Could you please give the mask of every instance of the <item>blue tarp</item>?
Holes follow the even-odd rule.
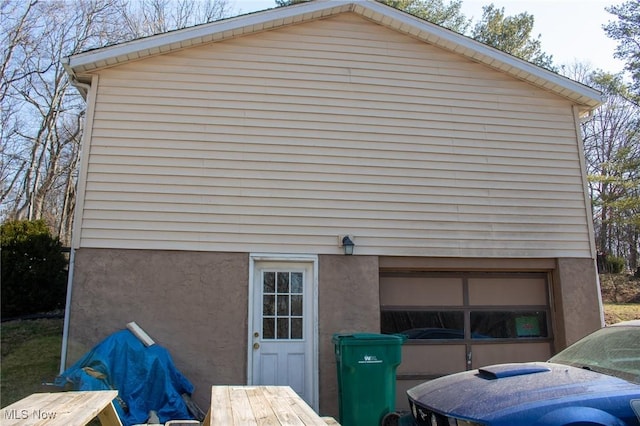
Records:
[[[113,334],[97,345],[77,362],[56,378],[55,384],[62,387],[69,383],[77,390],[118,390],[118,399],[114,403],[124,426],[147,422],[151,410],[155,411],[162,423],[172,420],[186,420],[193,419],[181,394],[192,395],[193,385],[177,370],[168,351],[157,344],[147,347],[127,329]]]

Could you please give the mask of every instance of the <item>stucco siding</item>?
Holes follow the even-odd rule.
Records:
[[[247,384],[247,337],[249,332],[247,309],[250,255],[246,253],[210,253],[187,251],[98,249],[76,250],[66,367],[71,365],[96,344],[131,321],[136,321],[159,344],[168,349],[177,366],[196,387],[194,398],[202,408],[209,404],[211,384]],[[390,295],[387,284],[381,284],[380,270],[407,270],[410,263],[413,271],[450,269],[457,270],[492,270],[497,266],[502,270],[547,269],[547,262],[515,259],[484,260],[450,259],[444,264],[437,258],[406,258],[366,256],[322,255],[318,257],[318,311],[319,391],[320,413],[338,416],[338,390],[334,346],[331,339],[334,333],[380,332],[381,306]],[[554,347],[558,350],[599,327],[600,319],[596,307],[598,303],[593,262],[587,259],[557,259],[553,266]],[[399,369],[397,408],[406,406],[405,390],[426,380],[425,376],[463,371],[466,361],[464,345],[423,345],[406,343],[403,348],[402,363]],[[496,363],[548,358],[550,343],[532,342],[511,344],[483,342],[473,348],[475,366]],[[455,280],[442,279],[429,295],[416,292],[413,304],[426,303],[446,307],[452,296],[441,295],[437,290],[455,284]],[[504,294],[504,287],[490,290],[493,295]],[[425,364],[425,356],[432,361]]]
[[[70,308],[70,323],[65,367],[70,366],[95,345],[112,333],[125,328],[127,323],[135,321],[159,344],[169,351],[177,367],[195,386],[194,398],[201,407],[207,407],[210,399],[210,385],[215,384],[246,384],[246,367],[248,276],[248,253],[214,253],[154,250],[80,249],[75,254],[74,283]]]
[[[319,350],[320,412],[338,417],[338,397],[339,393],[335,349],[332,338],[335,333],[380,332],[380,311],[378,258],[374,256],[345,256],[320,256],[319,261],[319,287],[318,291],[319,317]]]
[[[572,105],[561,98],[483,66],[369,22],[351,13],[155,57],[100,71],[97,90],[79,246],[90,247],[339,254],[337,235],[355,234],[357,254],[493,257],[591,257],[587,214]]]

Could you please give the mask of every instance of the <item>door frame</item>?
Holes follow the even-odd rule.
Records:
[[[247,385],[253,385],[253,356],[254,358],[252,327],[254,311],[254,284],[256,264],[262,262],[295,263],[303,263],[311,266],[312,270],[311,283],[312,311],[309,318],[312,322],[312,343],[311,341],[312,353],[310,358],[312,365],[312,408],[317,412],[319,408],[319,345],[318,326],[319,322],[318,317],[318,255],[292,254],[276,254],[250,253],[249,258],[248,301],[247,326]]]

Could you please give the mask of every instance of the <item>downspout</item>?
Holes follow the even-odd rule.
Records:
[[[68,338],[70,318],[70,313],[71,299],[73,287],[73,278],[75,266],[75,248],[71,246],[70,255],[69,267],[65,308],[61,352],[61,357],[59,374],[62,374],[66,368],[66,363],[68,343]]]
[[[71,300],[72,296],[75,265],[75,255],[76,249],[72,239],[68,271],[67,294],[66,292],[65,307],[61,352],[59,373],[62,374],[66,368],[68,343],[69,337],[70,315]],[[69,77],[71,85],[75,87],[81,95],[86,101],[91,85],[79,82],[74,72],[69,63],[69,57],[62,59],[63,66]],[[74,213],[74,223],[77,219],[77,209]]]

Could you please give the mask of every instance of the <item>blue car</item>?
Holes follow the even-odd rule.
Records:
[[[629,321],[600,329],[562,351],[546,362],[519,363],[495,365],[447,376],[426,382],[407,391],[413,421],[416,425],[439,426],[456,426],[573,425],[608,425],[640,425],[640,321]]]

